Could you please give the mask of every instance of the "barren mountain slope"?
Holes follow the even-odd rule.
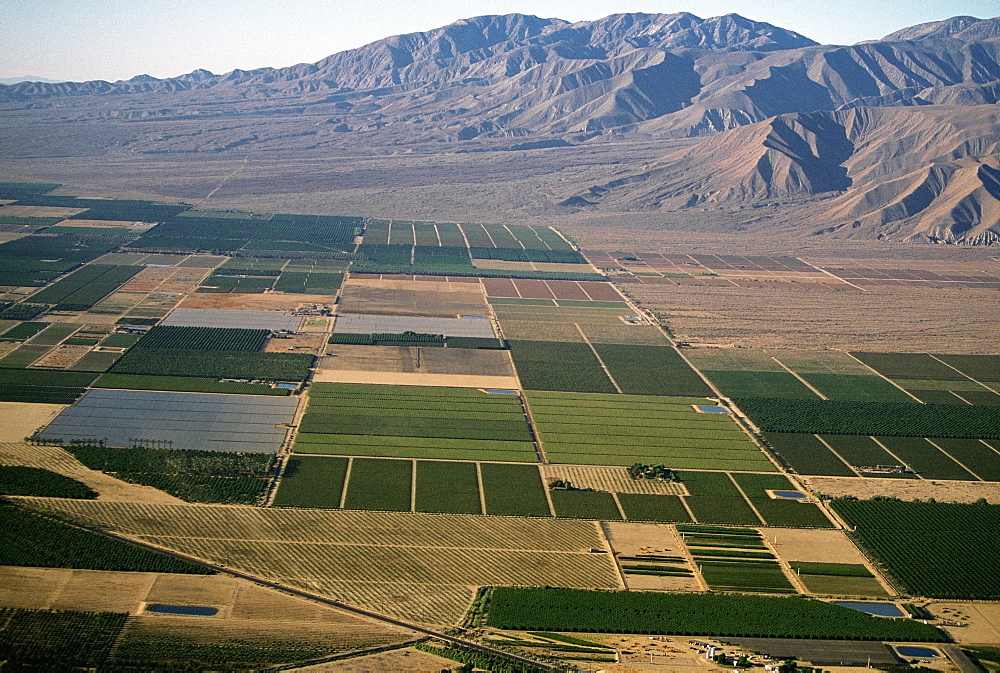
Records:
[[[690,149],[671,153],[645,171],[628,173],[576,195],[576,203],[599,203],[607,209],[675,209],[714,206],[735,207],[776,202],[798,204],[799,233],[831,233],[846,227],[851,236],[904,238],[963,243],[990,243],[1000,239],[1000,109],[995,105],[967,107],[941,106],[889,108],[867,108],[785,115],[718,135]]]

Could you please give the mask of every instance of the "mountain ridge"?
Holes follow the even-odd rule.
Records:
[[[121,129],[122,139],[106,147],[143,155],[244,152],[260,148],[334,153],[347,148],[441,147],[445,151],[557,151],[564,146],[640,140],[701,140],[686,154],[675,153],[655,168],[631,165],[626,151],[606,184],[575,184],[553,199],[553,208],[683,209],[696,207],[753,208],[778,200],[809,211],[813,201],[834,199],[837,205],[809,215],[821,226],[797,228],[800,232],[877,236],[966,243],[994,243],[1000,222],[994,217],[997,121],[993,112],[1000,99],[1000,18],[956,17],[896,31],[882,40],[851,45],[820,45],[798,33],[733,14],[704,19],[682,12],[671,14],[626,13],[576,23],[521,14],[475,16],[434,30],[391,37],[308,64],[214,74],[204,69],[166,80],[141,75],[124,81],[0,86],[3,109],[29,119],[57,109],[63,121],[84,120]],[[126,132],[147,120],[194,125],[193,130]],[[882,156],[882,168],[861,170],[867,156]],[[689,176],[678,179],[677,166],[690,166]],[[206,120],[220,120],[220,127],[202,128]]]

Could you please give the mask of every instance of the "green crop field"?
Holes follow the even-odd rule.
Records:
[[[0,495],[51,497],[88,499],[95,499],[98,494],[83,483],[63,475],[43,469],[33,467],[0,465]]]
[[[1000,454],[984,442],[978,440],[938,438],[932,442],[982,479],[989,481],[1000,481]]]
[[[255,379],[274,381],[302,381],[307,377],[316,357],[307,354],[196,350],[166,348],[132,348],[110,369],[113,374],[138,374],[160,376],[180,376]]]
[[[884,500],[861,500],[835,499],[832,503],[833,509],[854,529],[851,534],[905,591],[913,595],[947,599],[1000,600],[1000,575],[984,570],[995,566],[1000,550],[1000,506],[981,504],[954,504]]]
[[[31,296],[31,301],[35,303],[57,305],[58,310],[85,310],[95,304],[143,269],[138,266],[120,266],[101,264],[89,264]]]
[[[553,489],[549,492],[557,517],[611,520],[621,520],[621,515],[615,503],[612,494],[599,491],[582,491]]]
[[[796,597],[779,597],[578,590],[553,588],[497,588],[493,592],[487,623],[496,628],[527,630],[574,631],[598,633],[623,633],[791,638],[946,642],[946,636],[935,628],[913,620],[887,620],[824,602]]]
[[[782,459],[794,470],[800,474],[807,475],[855,476],[857,475],[826,446],[812,434],[767,432],[764,437],[778,455]]]
[[[290,392],[284,389],[272,388],[265,384],[219,382],[214,378],[206,378],[182,376],[162,376],[119,374],[104,374],[93,383],[93,387],[97,388],[164,391],[247,394],[286,396]]]
[[[0,651],[6,669],[22,671],[57,671],[96,670],[105,663],[128,619],[128,613],[33,610],[0,608]]]
[[[616,390],[602,368],[596,357],[588,344],[550,341],[528,341],[510,340],[509,345],[514,364],[523,387],[529,390],[548,390],[574,392],[612,393]]]
[[[711,396],[712,391],[696,372],[669,346],[651,346],[596,343],[594,348],[614,379],[623,392],[629,394],[671,396]]]
[[[861,467],[886,466],[894,466],[900,462],[872,439],[862,435],[823,435],[822,439],[837,453],[852,466]],[[794,437],[802,435],[789,435],[785,437]]]
[[[71,404],[95,378],[96,374],[80,372],[71,372],[40,370],[10,369],[0,368],[0,400],[6,401],[48,403],[53,404]]]
[[[343,282],[343,273],[284,271],[274,286],[274,290],[289,293],[314,294],[336,294]]]
[[[1000,355],[964,355],[934,354],[936,358],[957,369],[968,376],[978,381],[989,382],[1000,382]]]
[[[552,516],[538,468],[533,465],[517,465],[494,463],[482,463],[481,468],[482,482],[487,514],[507,516],[532,516],[547,517]]]
[[[797,593],[777,563],[748,563],[720,561],[712,561],[697,559],[695,562],[704,579],[711,589],[719,591],[774,593]]]
[[[157,572],[203,574],[212,574],[207,568],[117,540],[76,528],[27,512],[8,504],[0,504],[0,527],[4,532],[4,544],[0,546],[0,565],[16,566],[70,568],[137,572]]]
[[[404,457],[526,461],[534,461],[536,457],[530,429],[518,396],[488,394],[474,389],[350,384],[314,384],[310,391],[309,405],[301,423],[295,450],[300,453],[323,453],[341,455],[378,455]]]
[[[413,462],[408,460],[356,458],[352,460],[344,506],[348,509],[377,510],[384,511],[411,511],[411,495]]]
[[[628,520],[633,521],[647,521],[672,523],[679,522],[685,523],[692,521],[679,496],[666,495],[618,493],[618,498]]]
[[[1000,407],[941,404],[919,404],[880,402],[848,402],[844,401],[764,398],[734,398],[738,407],[764,432],[793,432],[815,434],[844,434],[877,436],[882,435],[902,437],[945,437],[983,439],[1000,439]]]
[[[0,334],[0,341],[9,342],[20,342],[31,338],[40,333],[48,327],[50,323],[44,322],[23,322],[15,326]]]
[[[703,372],[722,393],[725,397],[734,398],[757,397],[815,400],[820,399],[793,375],[784,371],[703,370]]]
[[[126,481],[155,487],[190,502],[245,504],[258,504],[266,491],[274,458],[269,454],[251,454],[214,451],[174,450],[136,448],[121,449],[87,446],[74,446],[67,449],[82,463],[91,469],[103,471]]]
[[[852,355],[888,378],[940,380],[965,380],[965,376],[930,355],[921,353],[891,353],[851,352]]]
[[[415,510],[422,512],[435,512],[459,514],[482,514],[479,483],[475,463],[432,461],[417,461],[415,492]]]
[[[698,413],[691,407],[705,399],[620,395],[607,395],[532,391],[525,394],[538,435],[546,455],[551,462],[627,466],[636,462],[661,463],[676,469],[728,469],[774,471],[774,467],[728,415]]]
[[[833,524],[816,504],[782,499],[772,499],[767,495],[766,490],[786,490],[795,488],[785,476],[778,474],[760,474],[738,473],[733,476],[753,505],[769,525],[802,528],[832,528]]]
[[[879,437],[878,440],[890,451],[904,461],[915,471],[926,478],[975,481],[975,476],[928,441],[919,437]]]
[[[269,334],[269,330],[170,326],[154,326],[136,345],[136,348],[157,349],[173,349],[219,351],[239,351],[256,352],[262,349]]]
[[[761,525],[760,521],[743,497],[705,496],[689,496],[684,499],[699,523],[724,524]]]
[[[288,461],[282,475],[277,493],[273,502],[274,506],[332,508],[339,508],[341,500],[348,463],[346,458],[312,456],[291,456]]]
[[[916,403],[914,399],[901,390],[884,379],[877,376],[836,374],[826,373],[801,374],[809,383],[827,397],[833,400]]]

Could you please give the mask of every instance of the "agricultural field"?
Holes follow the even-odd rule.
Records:
[[[269,330],[257,329],[209,328],[170,326],[155,326],[134,345],[139,348],[219,351],[237,351],[256,352],[261,350],[269,334]]]
[[[140,348],[138,344],[111,367],[110,372],[116,374],[124,374],[158,376],[185,376],[274,381],[302,381],[308,376],[316,357],[308,354],[255,352],[243,350],[215,350],[180,348]]]
[[[545,518],[519,518],[448,515],[448,525],[443,527],[441,514],[304,510],[196,505],[164,506],[93,501],[33,499],[30,506],[109,529],[292,586],[301,587],[385,614],[432,624],[452,624],[460,620],[480,585],[541,584],[611,589],[618,586],[617,571],[608,555],[589,552],[605,543],[593,522]],[[80,508],[79,503],[93,503],[96,507]]]
[[[209,574],[204,567],[60,523],[8,504],[0,504],[0,520],[4,534],[4,545],[0,546],[0,566],[54,567],[143,572],[169,572],[193,574]]]
[[[852,528],[851,536],[855,538],[866,553],[870,554],[898,587],[910,594],[937,598],[995,600],[1000,596],[1000,583],[995,573],[983,572],[984,568],[992,567],[1000,546],[1000,506],[981,504],[952,504],[928,502],[906,502],[894,500],[855,500],[842,498],[831,501],[833,508]]]
[[[251,454],[204,451],[137,448],[120,449],[90,446],[77,446],[66,449],[86,467],[103,472],[127,482],[151,486],[189,502],[255,504],[261,503],[269,484],[274,458],[267,454]]]
[[[884,620],[828,603],[796,597],[787,598],[755,596],[645,593],[641,592],[600,592],[555,588],[496,588],[493,593],[487,623],[492,627],[517,630],[532,630],[661,634],[688,636],[744,636],[790,638],[945,642],[945,635],[933,627],[910,620]]]
[[[527,390],[549,390],[571,392],[611,393],[616,391],[615,385],[608,377],[589,344],[552,341],[530,341],[510,340],[509,345],[511,354],[522,385]]]
[[[137,447],[155,449],[186,449],[229,452],[238,447],[241,452],[275,453],[286,439],[287,425],[292,422],[298,402],[294,398],[253,395],[207,395],[187,393],[100,389],[91,389],[77,404],[64,410],[41,433],[42,441],[63,445],[96,445],[122,448]]]
[[[294,450],[298,453],[321,453],[337,455],[386,456],[472,460],[535,461],[536,456],[531,434],[519,396],[491,394],[474,389],[350,384],[317,384],[311,386],[307,411],[300,425]]]
[[[699,414],[692,406],[707,401],[696,398],[658,397],[619,395],[596,395],[533,391],[524,394],[543,450],[550,462],[560,463],[628,466],[636,462],[665,464],[675,469],[714,469],[774,471],[774,467],[728,414]]]

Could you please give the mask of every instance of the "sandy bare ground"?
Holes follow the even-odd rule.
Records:
[[[753,347],[832,348],[911,352],[986,353],[995,352],[996,328],[995,316],[1000,315],[1000,291],[982,289],[917,288],[901,286],[872,288],[866,292],[854,289],[833,291],[798,288],[791,284],[787,289],[770,287],[762,288],[672,286],[629,284],[626,289],[643,307],[658,312],[681,341],[733,344]]]
[[[516,389],[520,386],[516,377],[467,375],[413,373],[324,370],[317,373],[314,377],[314,382],[333,383],[362,383],[396,385],[439,386]]]
[[[300,672],[321,673],[329,671],[339,673],[384,673],[388,671],[411,672],[425,672],[450,670],[456,666],[456,662],[412,648],[405,648],[381,653],[293,669]]]
[[[11,402],[0,402],[0,442],[22,442],[36,430],[47,424],[67,406],[65,405]]]
[[[144,225],[126,221],[108,220],[72,219],[59,223],[59,226],[64,226],[88,228],[110,228],[126,230],[146,231],[150,229],[152,225]]]
[[[826,563],[866,564],[866,559],[844,532],[839,530],[815,530],[811,529],[763,528],[761,532],[779,555],[787,561],[798,561]]]
[[[195,293],[189,295],[181,302],[180,307],[187,309],[220,309],[292,311],[305,304],[330,304],[333,300],[332,295],[270,293],[264,294],[220,293]]]
[[[508,351],[414,346],[363,346],[348,344],[332,344],[327,347],[327,355],[321,362],[320,369],[415,373],[514,377],[514,369]]]
[[[319,334],[309,334],[293,335],[288,338],[277,338],[269,339],[265,347],[265,352],[274,353],[304,353],[316,355],[321,355],[326,345],[327,336],[324,332]]]
[[[0,443],[0,464],[36,467],[59,473],[82,482],[98,493],[100,500],[128,502],[142,502],[154,504],[183,504],[182,500],[152,487],[128,483],[101,472],[88,469],[66,451],[58,447],[50,446],[36,446],[20,443]]]
[[[803,476],[799,475],[798,478],[808,490],[831,496],[855,496],[861,499],[868,499],[877,495],[895,497],[905,500],[924,500],[931,498],[944,502],[971,503],[983,497],[992,504],[1000,504],[1000,482],[949,481],[901,479],[855,478]]]
[[[497,260],[473,260],[473,266],[486,269],[496,269],[520,271],[541,271],[575,273],[596,273],[597,271],[591,264],[555,263],[549,262],[524,262]]]
[[[644,554],[679,556],[686,558],[690,567],[691,556],[673,527],[665,524],[620,522],[603,522],[601,525],[615,555],[632,556]],[[625,574],[624,578],[628,588],[636,590],[681,591],[700,591],[708,588],[701,584],[698,577],[674,577]]]
[[[957,643],[964,644],[997,645],[1000,641],[1000,603],[992,602],[952,602],[931,602],[926,605],[930,612],[937,617],[951,621],[965,623],[963,627],[945,626],[941,627],[954,638]]]
[[[575,488],[587,488],[602,491],[624,493],[674,495],[689,495],[686,487],[681,483],[672,483],[643,479],[631,479],[625,467],[601,467],[554,465],[541,465],[542,478],[546,481],[557,479],[568,480]]]
[[[170,634],[201,642],[239,638],[255,641],[274,639],[276,633],[286,632],[286,639],[323,644],[333,652],[407,641],[413,636],[411,632],[262,587],[241,579],[220,575],[211,576],[39,568],[0,567],[0,606],[33,609],[127,612],[137,618],[127,629],[127,634],[133,632]],[[215,607],[219,613],[210,617],[179,617],[147,613],[146,606],[157,603],[172,605],[193,605]]]
[[[84,211],[86,209],[74,208],[37,206],[13,205],[5,205],[0,210],[0,216],[19,217],[56,217],[67,218]]]

